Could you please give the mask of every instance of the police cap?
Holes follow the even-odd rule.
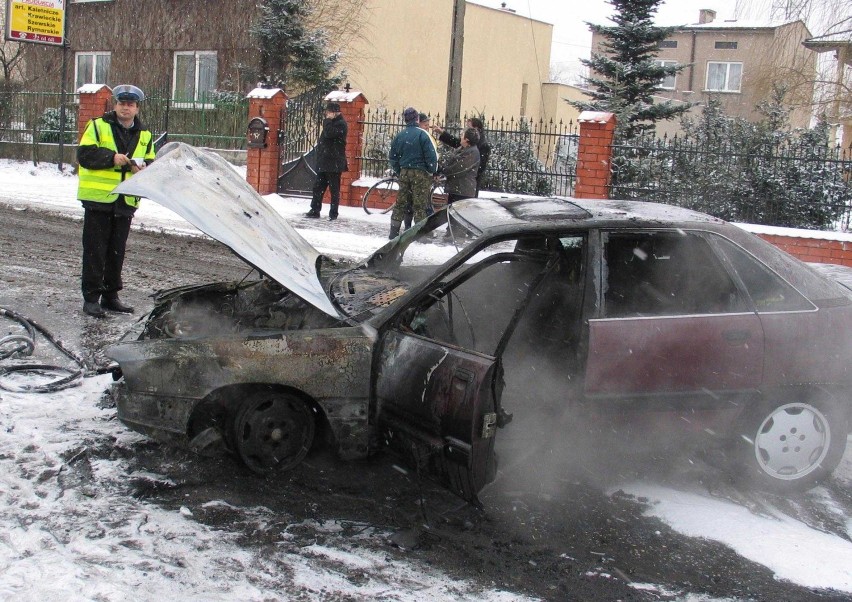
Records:
[[[134,101],[139,102],[143,101],[145,97],[143,91],[136,86],[123,84],[116,86],[113,90],[113,95],[117,101]]]

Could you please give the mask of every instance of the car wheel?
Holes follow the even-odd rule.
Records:
[[[740,422],[739,433],[740,459],[745,471],[744,477],[750,481],[756,480],[759,486],[777,492],[803,491],[815,485],[831,473],[837,466],[845,451],[849,427],[845,415],[835,401],[828,397],[803,398],[787,398],[775,402],[765,403],[747,412]]]
[[[258,392],[249,397],[238,410],[234,425],[234,441],[238,454],[247,467],[254,472],[264,475],[274,470],[289,470],[299,464],[307,454],[313,441],[315,430],[315,422],[312,410],[305,402],[294,396],[279,392]]]

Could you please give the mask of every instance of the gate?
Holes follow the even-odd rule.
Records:
[[[280,133],[279,156],[279,173],[277,191],[284,196],[310,197],[316,172],[315,145],[321,131],[324,105],[324,97],[328,94],[324,89],[316,88],[287,100],[286,109],[281,121],[283,129]]]

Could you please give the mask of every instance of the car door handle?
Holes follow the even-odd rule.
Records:
[[[731,330],[723,332],[723,336],[725,340],[732,344],[740,344],[746,342],[750,338],[751,334],[749,331],[741,330]]]

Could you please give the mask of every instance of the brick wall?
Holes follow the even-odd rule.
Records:
[[[105,85],[87,84],[80,89],[77,121],[78,129],[78,141],[82,135],[90,120],[100,117],[106,112],[112,110],[113,106],[112,99],[112,89]]]
[[[368,100],[361,93],[343,92],[336,92],[328,95],[326,100],[338,102],[341,108],[341,114],[347,123],[348,129],[346,145],[347,165],[349,169],[341,174],[341,191],[340,206],[360,206],[363,193],[359,194],[359,188],[353,185],[360,177],[364,128],[365,108]],[[324,200],[330,202],[330,191],[327,191]]]
[[[834,234],[826,232],[819,232],[820,238],[791,235],[781,235],[762,232],[756,232],[757,235],[795,257],[806,262],[825,263],[848,266],[852,267],[852,236],[841,233]],[[838,239],[830,238],[835,235]]]

